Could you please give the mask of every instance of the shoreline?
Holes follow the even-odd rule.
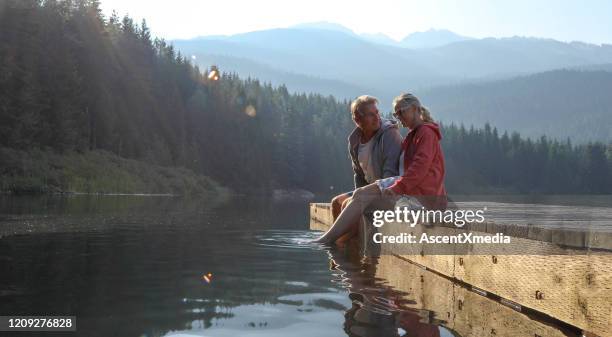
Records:
[[[105,150],[60,153],[49,149],[45,150],[38,149],[24,150],[0,147],[0,156],[4,159],[0,164],[0,194],[25,195],[50,194],[96,194],[176,195],[195,195],[213,193],[223,194],[229,192],[228,188],[208,176],[198,173],[190,168],[175,166],[163,166],[140,160],[124,158]]]

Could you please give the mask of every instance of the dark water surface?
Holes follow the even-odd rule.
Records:
[[[77,333],[4,333],[14,336],[213,336],[459,336],[440,320],[430,318],[438,315],[403,309],[396,292],[375,276],[376,261],[360,259],[339,250],[328,250],[307,243],[318,234],[308,230],[308,208],[306,203],[276,203],[256,198],[238,198],[225,202],[209,199],[187,200],[180,198],[131,196],[17,197],[1,196],[0,201],[0,228],[5,234],[0,240],[0,315],[77,315]],[[202,277],[210,273],[210,283]]]

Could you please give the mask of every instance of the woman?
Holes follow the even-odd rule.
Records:
[[[416,96],[406,93],[395,98],[393,102],[394,117],[411,130],[403,140],[399,171],[403,175],[376,180],[374,183],[359,188],[355,190],[352,198],[328,231],[314,242],[321,243],[331,243],[344,234],[352,229],[367,206],[386,197],[396,200],[400,195],[407,195],[416,196],[420,203],[427,208],[438,209],[446,207],[446,192],[444,186],[444,178],[445,170],[443,154],[440,144],[441,134],[438,126],[431,117],[429,110],[422,105]]]

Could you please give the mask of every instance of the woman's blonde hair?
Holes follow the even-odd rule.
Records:
[[[410,93],[404,93],[394,98],[392,106],[394,112],[399,108],[403,110],[412,106],[416,106],[420,113],[422,119],[426,122],[435,122],[431,116],[429,109],[422,105],[418,98],[414,95]]]
[[[356,115],[359,114],[359,116],[363,116],[365,107],[371,104],[375,104],[378,103],[378,99],[375,97],[367,95],[363,95],[358,97],[351,103],[351,107],[350,107],[353,120],[356,120]]]

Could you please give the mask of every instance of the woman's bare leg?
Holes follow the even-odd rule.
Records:
[[[366,186],[359,188],[354,192],[353,196],[329,230],[319,238],[313,241],[319,243],[329,243],[333,242],[345,233],[350,230],[353,225],[358,221],[365,208],[374,200],[382,196],[380,190],[376,184],[371,184]]]

